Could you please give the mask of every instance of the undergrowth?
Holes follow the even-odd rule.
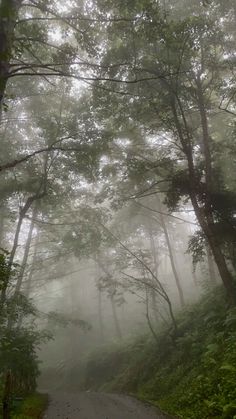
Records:
[[[89,389],[124,392],[134,394],[140,398],[150,401],[168,412],[187,419],[209,419],[213,418],[230,419],[236,419],[236,308],[227,308],[222,289],[215,289],[214,296],[208,294],[198,303],[185,309],[179,316],[178,323],[179,337],[173,341],[164,330],[159,335],[159,343],[154,342],[146,337],[141,338],[134,342],[116,346],[108,351],[102,351],[91,355],[86,367],[84,382],[84,388]]]
[[[16,399],[12,401],[11,408],[11,413],[10,415],[11,419],[41,419],[46,408],[48,403],[48,395],[44,394],[35,393],[26,397],[26,398],[21,401]]]

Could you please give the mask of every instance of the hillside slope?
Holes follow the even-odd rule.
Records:
[[[236,308],[227,308],[221,289],[216,289],[214,296],[207,295],[198,303],[190,307],[180,314],[178,319],[179,337],[173,341],[164,330],[160,335],[158,344],[146,336],[130,343],[125,343],[90,355],[85,371],[83,387],[89,389],[112,391],[134,394],[140,398],[156,404],[169,413],[176,414],[181,418],[196,419],[212,418],[231,419],[236,418]]]

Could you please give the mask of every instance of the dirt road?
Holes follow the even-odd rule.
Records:
[[[81,392],[79,393],[58,393],[50,394],[50,402],[47,410],[44,416],[44,419],[157,419],[172,418],[163,414],[158,410],[131,397],[123,395],[88,392]]]

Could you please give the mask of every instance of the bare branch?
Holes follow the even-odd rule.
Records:
[[[34,157],[45,152],[56,151],[60,151],[69,152],[73,151],[74,152],[79,152],[79,148],[75,147],[68,148],[60,146],[56,146],[54,145],[62,141],[71,138],[71,136],[68,136],[56,141],[50,146],[37,150],[18,159],[16,159],[12,161],[0,166],[0,172],[12,168],[21,163],[28,161],[29,159]]]

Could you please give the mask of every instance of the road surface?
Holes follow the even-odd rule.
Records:
[[[157,409],[147,404],[141,402],[132,397],[124,395],[89,392],[81,392],[79,393],[55,393],[49,395],[49,405],[47,411],[45,412],[44,419],[165,419],[172,417],[163,414]]]

